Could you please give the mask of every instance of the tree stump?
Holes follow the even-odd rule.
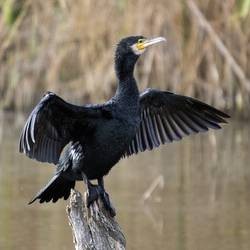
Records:
[[[86,208],[85,199],[83,200],[81,193],[75,190],[71,190],[70,202],[66,209],[70,225],[72,229],[73,235],[73,239],[76,250],[107,250],[111,249],[120,250],[125,250],[126,241],[124,236],[119,225],[104,207],[102,202],[103,201],[99,200],[91,205],[90,208]]]

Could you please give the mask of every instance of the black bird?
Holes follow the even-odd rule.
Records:
[[[150,46],[166,40],[162,37],[147,39],[142,36],[132,36],[123,39],[118,43],[115,55],[115,70],[118,81],[118,87],[114,96],[104,104],[78,106],[68,103],[55,94],[50,92],[46,93],[29,116],[21,134],[19,150],[28,156],[42,162],[53,163],[57,166],[55,174],[46,186],[40,190],[31,202],[39,199],[41,203],[51,201],[55,202],[61,198],[68,199],[70,191],[75,185],[75,181],[82,180],[86,183],[88,192],[87,202],[88,206],[99,197],[103,200],[104,204],[114,217],[115,211],[110,202],[109,197],[104,188],[103,178],[110,170],[123,156],[127,156],[155,148],[162,144],[169,143],[191,134],[207,131],[209,128],[220,129],[220,123],[226,123],[225,117],[229,119],[228,115],[194,98],[179,95],[166,91],[161,91],[154,89],[148,89],[140,94],[133,73],[135,65],[140,55]],[[93,185],[89,180],[97,179],[99,185]]]

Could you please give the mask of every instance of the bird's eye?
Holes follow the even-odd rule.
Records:
[[[145,39],[138,39],[135,45],[137,51],[141,51],[139,50],[144,51],[145,47],[144,45],[145,41]]]

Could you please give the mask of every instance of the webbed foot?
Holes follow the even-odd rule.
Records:
[[[110,214],[113,218],[116,214],[116,213],[115,209],[110,200],[109,195],[105,190],[103,186],[98,183],[98,185],[94,185],[89,182],[88,183],[88,189],[86,201],[88,209],[92,203],[100,198],[102,201],[105,208]]]
[[[90,183],[88,185],[87,196],[86,201],[88,209],[89,208],[91,204],[95,201],[97,201],[100,196],[101,192],[101,187],[98,185],[94,185]]]
[[[101,196],[100,196],[103,202],[104,206],[105,207],[107,211],[109,211],[110,214],[113,218],[116,214],[116,213],[115,209],[110,200],[109,195],[103,188],[103,191],[101,192]]]

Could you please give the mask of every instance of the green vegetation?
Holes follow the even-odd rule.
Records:
[[[39,99],[44,91],[51,90],[74,102],[80,103],[93,101],[100,102],[111,96],[116,86],[115,77],[113,70],[113,58],[114,44],[122,37],[134,34],[142,34],[146,36],[165,36],[168,40],[167,46],[160,46],[146,53],[144,60],[140,61],[137,73],[141,88],[154,87],[170,90],[199,98],[218,107],[234,111],[244,116],[250,115],[250,49],[249,45],[250,37],[250,0],[225,1],[207,0],[198,0],[194,1],[212,30],[204,26],[190,5],[191,0],[181,0],[177,1],[163,0],[150,1],[146,0],[133,1],[119,0],[94,1],[84,0],[60,0],[46,1],[38,0],[34,1],[26,0],[19,1],[9,0],[1,0],[0,27],[0,109],[17,110],[30,110],[31,106]]]

